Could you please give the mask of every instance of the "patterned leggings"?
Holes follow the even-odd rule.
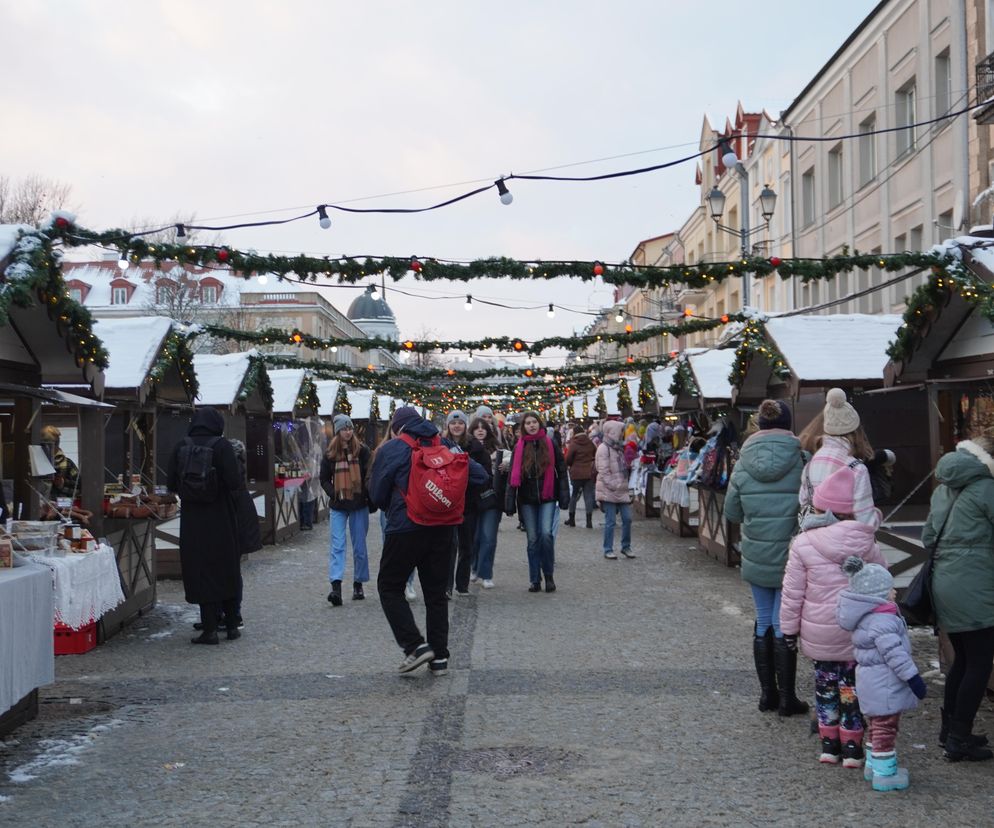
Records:
[[[855,674],[856,662],[815,661],[816,712],[819,724],[823,726],[840,726],[844,729],[852,731],[863,730],[863,720],[860,710],[855,687]]]

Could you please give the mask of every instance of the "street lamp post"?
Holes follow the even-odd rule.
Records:
[[[710,214],[718,228],[732,235],[739,237],[742,255],[745,259],[749,254],[749,236],[768,228],[771,219],[774,213],[777,195],[768,185],[764,185],[759,197],[762,215],[766,226],[750,230],[749,225],[749,183],[748,172],[732,150],[726,146],[722,161],[726,168],[735,170],[740,178],[740,228],[733,228],[720,223],[727,197],[715,184],[706,199]],[[750,303],[750,276],[746,273],[743,278],[743,307]]]

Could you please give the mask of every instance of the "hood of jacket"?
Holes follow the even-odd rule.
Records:
[[[802,533],[802,537],[816,549],[819,554],[828,560],[837,563],[840,567],[847,557],[851,555],[865,559],[867,552],[875,542],[875,531],[872,526],[853,520],[845,520],[827,526],[807,530]]]
[[[579,447],[593,446],[593,442],[587,435],[585,432],[579,431],[573,434],[569,444],[575,444]]]
[[[219,411],[213,408],[199,408],[193,412],[188,432],[188,436],[219,436],[223,435],[225,423],[223,416]]]
[[[618,448],[622,445],[625,426],[621,421],[608,421],[603,424],[602,428],[602,432],[604,439],[612,441]]]
[[[973,441],[967,440],[958,443],[955,451],[947,453],[938,461],[935,474],[937,480],[953,489],[961,489],[978,479],[986,477],[994,477],[994,458]]]
[[[429,439],[440,433],[435,425],[429,421],[421,419],[410,423],[403,428],[402,433],[418,439]]]
[[[840,594],[837,612],[837,620],[842,628],[851,632],[855,630],[863,618],[874,611],[878,606],[888,603],[887,599],[853,592],[846,590]]]
[[[738,461],[755,480],[763,482],[773,482],[781,479],[791,471],[797,464],[800,451],[800,441],[795,435],[788,431],[776,429],[769,429],[754,433],[743,444]]]

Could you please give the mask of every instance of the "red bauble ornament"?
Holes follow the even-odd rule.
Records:
[[[230,256],[229,250],[222,248],[217,252],[217,260],[222,263],[227,262]]]
[[[417,257],[412,257],[410,267],[411,270],[417,273],[420,273],[422,269],[422,265]]]
[[[769,262],[772,267],[776,268],[781,265],[782,261],[779,257],[774,257],[769,258]]]
[[[593,272],[595,276],[599,276],[603,275],[604,269],[603,265],[598,262],[593,265]]]
[[[69,220],[64,217],[60,216],[55,219],[55,225],[57,229],[63,230],[67,229],[70,225]]]

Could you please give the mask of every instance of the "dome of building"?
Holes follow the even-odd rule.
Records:
[[[364,292],[354,299],[347,311],[347,316],[351,321],[366,320],[395,320],[394,314],[383,297],[373,299],[373,286],[368,286]]]

